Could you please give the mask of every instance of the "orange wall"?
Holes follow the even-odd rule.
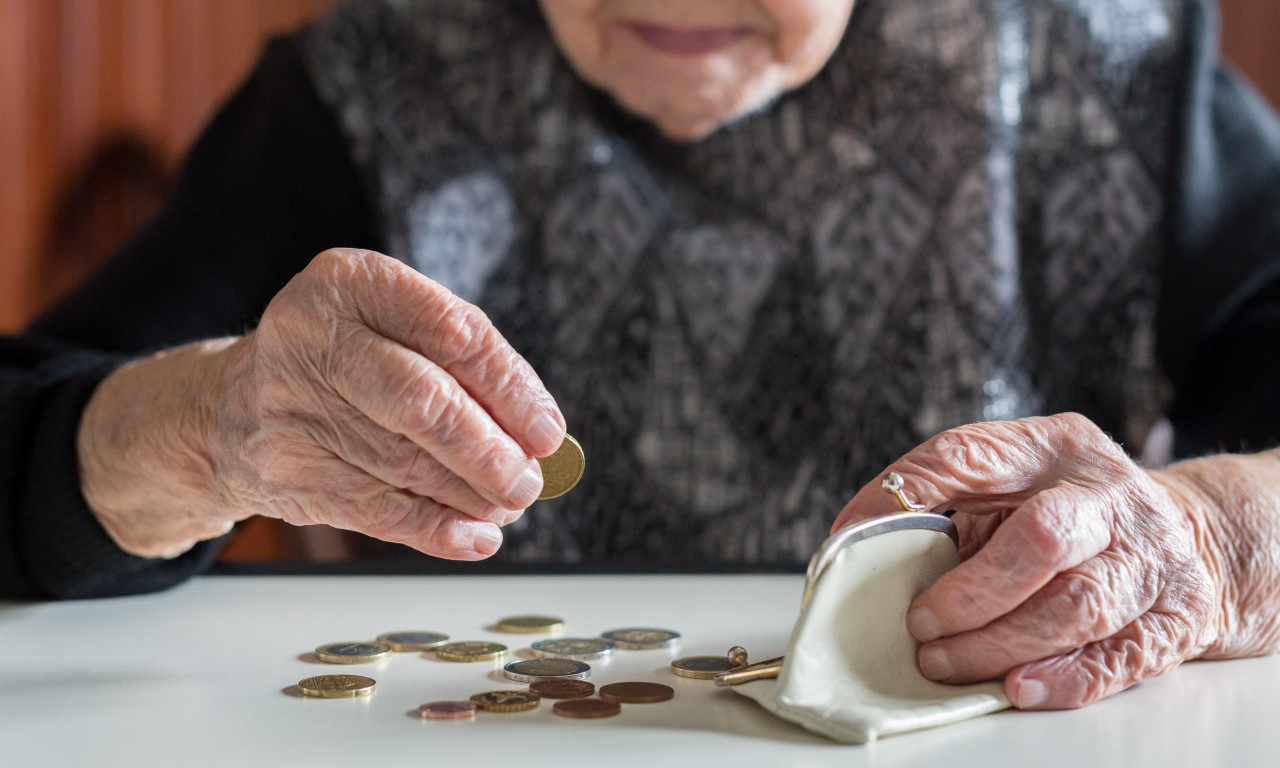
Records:
[[[336,0],[0,0],[0,332],[17,328],[36,310],[39,299],[31,264],[43,250],[53,200],[66,179],[103,135],[128,130],[138,132],[172,169],[222,98],[245,76],[268,35],[290,29],[334,4]],[[1280,44],[1280,3],[1275,0],[1221,0],[1224,18],[1224,50],[1276,104],[1280,104]]]
[[[102,137],[128,130],[140,135],[172,169],[217,105],[247,73],[267,36],[290,29],[334,4],[335,0],[0,0],[0,331],[16,328],[35,310],[30,263],[43,248],[51,206],[61,185]]]

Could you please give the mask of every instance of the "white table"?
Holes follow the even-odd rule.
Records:
[[[456,639],[490,639],[521,649],[538,636],[501,634],[483,629],[507,614],[548,613],[566,618],[568,637],[637,625],[674,628],[685,635],[680,654],[720,653],[740,643],[758,660],[781,653],[798,607],[802,579],[797,576],[554,576],[546,577],[206,577],[164,594],[98,601],[0,605],[0,766],[312,766],[325,765],[421,766],[840,765],[1050,768],[1054,766],[1247,766],[1280,764],[1280,657],[1191,665],[1085,710],[1053,713],[1001,713],[934,730],[888,738],[867,747],[837,745],[774,718],[755,704],[709,682],[680,679],[669,673],[670,651],[617,652],[615,660],[594,664],[593,681],[652,680],[675,686],[676,699],[662,704],[624,705],[622,715],[598,721],[553,717],[549,701],[528,714],[481,713],[475,722],[422,721],[412,711],[428,700],[465,698],[477,691],[508,687],[497,665],[444,663],[406,652],[377,665],[324,665],[308,658],[316,645],[409,629],[441,630]],[[334,700],[302,699],[292,688],[301,677],[334,672],[365,674],[379,681],[373,697]]]

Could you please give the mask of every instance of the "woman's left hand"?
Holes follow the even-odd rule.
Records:
[[[916,598],[907,616],[910,630],[922,643],[917,659],[924,676],[950,684],[1005,677],[1005,692],[1017,707],[1027,709],[1079,708],[1170,669],[1214,644],[1220,630],[1224,583],[1198,503],[1185,484],[1142,470],[1094,424],[1076,413],[969,425],[939,434],[888,467],[906,479],[906,494],[934,511],[955,510],[963,562]],[[895,511],[893,499],[882,491],[877,477],[844,508],[833,527]]]

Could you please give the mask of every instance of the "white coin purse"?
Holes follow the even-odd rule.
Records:
[[[919,671],[915,657],[920,644],[907,630],[906,614],[914,597],[959,563],[956,526],[947,517],[923,512],[910,512],[873,519],[838,531],[817,550],[809,566],[804,602],[777,677],[736,684],[733,690],[754,700],[778,716],[840,742],[864,744],[881,737],[955,722],[1010,707],[1000,682],[955,686],[929,681]],[[717,681],[728,685],[734,674],[730,672]]]

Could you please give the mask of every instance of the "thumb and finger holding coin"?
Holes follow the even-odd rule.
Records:
[[[227,398],[236,417],[223,426],[233,433],[223,442],[236,447],[226,495],[240,516],[263,514],[297,524],[323,523],[406,544],[438,557],[475,560],[492,554],[501,544],[500,526],[513,522],[534,501],[567,493],[583,472],[582,448],[565,434],[561,412],[528,363],[505,341],[480,310],[397,261],[368,251],[335,250],[320,255],[274,299],[255,333],[247,369]]]

